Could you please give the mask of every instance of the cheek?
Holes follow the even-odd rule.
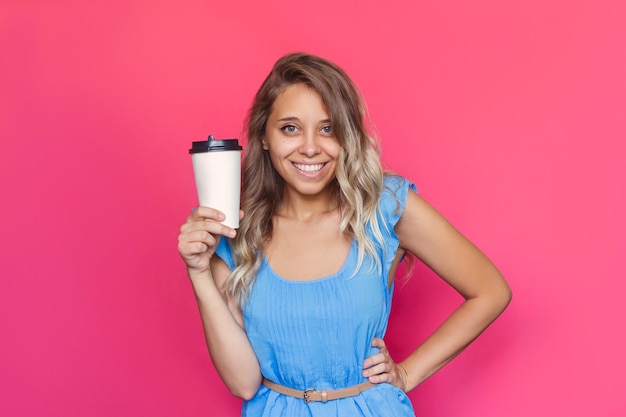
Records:
[[[272,164],[274,168],[280,170],[282,166],[286,163],[287,163],[288,154],[287,154],[279,149],[275,149],[270,150],[270,157]]]
[[[286,158],[293,153],[297,151],[297,146],[294,146],[294,143],[284,138],[282,138],[275,141],[270,148],[270,152],[273,156]]]
[[[341,147],[337,141],[333,141],[327,148],[327,153],[334,158],[337,159],[340,157],[341,153]]]

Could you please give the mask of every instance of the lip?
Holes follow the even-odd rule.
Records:
[[[298,173],[299,174],[308,178],[315,178],[319,176],[324,172],[327,165],[327,162],[315,163],[302,163],[292,162],[291,164]]]

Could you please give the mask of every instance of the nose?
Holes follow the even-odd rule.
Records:
[[[302,142],[300,148],[300,152],[307,157],[312,157],[316,155],[316,154],[320,152],[320,147],[318,141],[319,138],[315,132],[308,132],[302,136]]]

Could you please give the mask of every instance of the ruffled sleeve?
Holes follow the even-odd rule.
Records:
[[[379,217],[379,223],[382,234],[383,234],[384,244],[381,255],[383,260],[383,266],[385,287],[391,292],[394,287],[389,288],[387,285],[387,278],[393,262],[395,258],[397,249],[399,248],[399,240],[395,232],[394,228],[402,215],[407,203],[409,189],[417,192],[417,189],[413,183],[400,176],[390,175],[384,178],[384,187],[381,195]]]
[[[228,266],[232,271],[235,267],[233,259],[232,252],[229,242],[229,239],[225,237],[221,237],[221,238],[216,249],[215,254],[219,256]]]
[[[404,177],[393,175],[385,176],[383,190],[381,195],[380,208],[381,219],[394,236],[393,229],[399,220],[406,205],[409,189],[417,192],[416,186]]]

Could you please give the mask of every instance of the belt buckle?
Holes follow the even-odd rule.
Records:
[[[309,397],[313,393],[317,391],[314,389],[308,389],[303,392],[303,398],[306,403],[309,403],[314,401],[316,401]]]

